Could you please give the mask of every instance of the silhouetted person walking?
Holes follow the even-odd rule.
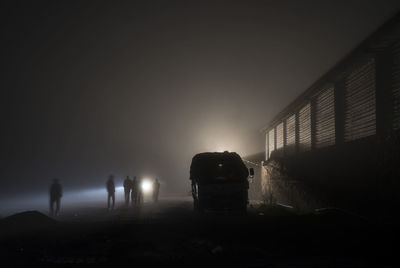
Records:
[[[160,184],[157,178],[153,183],[153,202],[158,202],[158,198],[159,194]]]
[[[112,204],[111,208],[114,209],[115,201],[115,188],[114,179],[113,175],[110,175],[106,183],[106,186],[108,194],[107,205],[108,203],[108,209],[110,209],[110,199],[112,200]]]
[[[139,204],[143,203],[144,199],[143,201],[143,187],[142,189],[143,185],[142,187],[143,179],[141,178],[139,178],[138,183],[138,189],[137,193],[138,197],[137,200],[138,198],[138,204]]]
[[[140,203],[138,202],[139,192],[138,194],[139,188],[139,184],[138,180],[136,176],[134,176],[132,183],[132,190],[131,192],[132,204],[136,204]]]
[[[61,185],[58,180],[59,179],[53,179],[53,182],[50,187],[50,215],[54,216],[54,203],[56,203],[56,207],[55,214],[57,216],[59,215],[60,207],[60,203],[62,195],[62,189]]]
[[[129,176],[127,176],[123,183],[125,196],[125,205],[128,206],[129,204],[130,197],[132,189],[132,182],[129,178]]]

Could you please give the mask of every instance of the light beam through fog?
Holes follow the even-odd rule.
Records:
[[[61,215],[65,209],[75,206],[82,206],[80,207],[89,206],[102,207],[106,208],[107,198],[107,192],[105,188],[94,188],[96,189],[75,190],[71,190],[64,192],[61,202]],[[37,210],[47,214],[49,210],[49,193],[43,193],[35,195],[20,197],[10,198],[4,201],[0,209],[0,215],[4,217],[10,214],[27,210]],[[115,193],[117,206],[123,203],[124,190],[123,186],[116,186]]]

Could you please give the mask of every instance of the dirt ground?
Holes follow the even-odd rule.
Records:
[[[67,209],[58,218],[51,218],[39,212],[33,211],[21,213],[0,220],[0,262],[7,265],[1,267],[25,267],[29,265],[44,267],[80,265],[117,265],[117,264],[161,267],[166,265],[194,267],[398,267],[395,247],[398,243],[395,224],[376,222],[337,210],[327,210],[319,213],[299,214],[286,208],[273,206],[257,206],[249,207],[247,215],[234,212],[213,212],[198,214],[193,211],[191,199],[177,199],[175,200],[162,200],[157,204],[147,203],[140,207],[118,207],[112,211],[99,207],[80,207]]]

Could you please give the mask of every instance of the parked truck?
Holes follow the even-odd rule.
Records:
[[[233,210],[246,211],[248,202],[248,190],[249,186],[248,177],[254,175],[254,171],[252,168],[248,169],[238,154],[234,152],[228,152],[226,151],[222,153],[216,152],[207,152],[198,154],[193,157],[190,169],[190,177],[192,189],[192,194],[194,201],[194,210],[202,212],[212,210]]]

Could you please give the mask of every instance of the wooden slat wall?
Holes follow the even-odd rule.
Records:
[[[293,115],[286,119],[286,143],[285,152],[288,154],[292,154],[296,152],[295,145],[296,139],[295,126],[296,128],[295,115]]]
[[[400,43],[397,43],[394,47],[392,51],[393,60],[392,75],[392,90],[391,88],[392,94],[393,106],[392,110],[393,114],[392,126],[394,130],[396,130],[400,129]]]
[[[315,116],[316,123],[315,144],[316,148],[319,148],[336,144],[335,143],[335,121],[334,98],[334,88],[330,88],[323,91],[316,97],[315,104],[316,118]]]
[[[310,104],[306,104],[299,112],[299,150],[300,152],[307,151],[311,149],[311,108]]]
[[[281,123],[276,126],[276,149],[278,150],[283,148],[284,142],[283,127],[283,123]]]
[[[275,140],[274,129],[272,129],[268,132],[269,148],[269,155],[268,159],[271,155],[271,154],[275,149]]]
[[[265,133],[265,158],[264,156],[265,160],[268,160],[269,156],[269,150],[268,146],[269,148],[268,137],[268,133],[269,132]]]
[[[345,100],[345,131],[344,135],[345,141],[350,141],[376,134],[376,105],[375,94],[376,82],[375,63],[374,59],[370,59],[367,63],[356,69],[346,77]]]

